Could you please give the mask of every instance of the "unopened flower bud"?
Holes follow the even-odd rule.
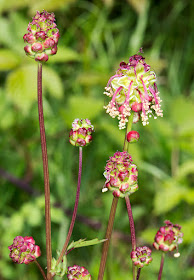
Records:
[[[127,135],[127,141],[130,143],[135,143],[139,140],[140,136],[138,132],[136,131],[130,131]]]
[[[86,119],[75,119],[73,123],[72,124],[72,128],[69,135],[69,139],[70,143],[74,146],[81,147],[89,145],[89,144],[92,140],[92,132],[94,131],[94,127],[91,124],[90,120]]]
[[[26,54],[37,61],[39,61],[44,62],[48,60],[49,56],[49,55],[53,55],[56,54],[57,50],[57,46],[59,37],[59,32],[57,28],[56,27],[55,21],[55,17],[53,13],[49,13],[45,11],[41,12],[37,12],[35,16],[33,17],[33,21],[29,24],[27,29],[28,33],[23,36],[24,42],[28,44],[28,45],[24,47]]]
[[[156,234],[155,239],[155,243],[154,241],[153,246],[156,248],[154,249],[160,250],[165,252],[172,251],[176,249],[178,250],[178,244],[182,243],[183,239],[182,240],[183,234],[180,230],[181,230],[181,226],[177,224],[173,224],[169,221],[165,221],[166,226],[160,227],[160,228]]]
[[[10,249],[10,253],[9,255],[12,259],[13,261],[19,263],[17,264],[25,263],[23,264],[28,264],[31,262],[32,262],[41,255],[40,247],[36,245],[34,239],[31,237],[25,236],[27,237],[17,236],[16,236],[13,241],[13,244],[8,247],[9,251]]]
[[[72,267],[68,267],[67,278],[70,280],[90,280],[92,279],[91,276],[86,268],[78,266],[79,265],[75,265]]]
[[[137,266],[139,268],[143,268],[145,266],[150,265],[148,264],[152,261],[151,252],[152,252],[151,249],[146,246],[142,246],[144,247],[138,247],[134,250],[131,253],[131,258],[135,266]]]
[[[104,192],[104,191],[108,190],[112,191],[114,196],[117,197],[124,197],[133,193],[138,190],[137,178],[138,174],[137,168],[135,164],[132,164],[132,159],[128,152],[116,152],[113,157],[110,157],[110,158],[107,162],[105,169],[104,175],[106,179],[106,181],[104,187],[102,191]]]

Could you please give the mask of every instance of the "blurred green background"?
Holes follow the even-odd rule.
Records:
[[[78,149],[71,146],[68,142],[68,136],[72,121],[76,118],[90,118],[95,128],[93,143],[83,150],[83,172],[80,202],[77,219],[72,239],[104,237],[112,199],[111,193],[100,193],[104,182],[103,172],[107,159],[118,150],[122,150],[124,133],[118,129],[118,121],[105,114],[103,107],[105,101],[103,92],[109,78],[114,74],[122,60],[128,61],[129,56],[133,55],[143,46],[145,60],[156,72],[158,79],[157,83],[163,103],[164,117],[153,120],[145,127],[138,123],[132,127],[140,133],[140,141],[129,148],[139,172],[139,191],[131,196],[131,200],[135,223],[138,246],[147,245],[151,247],[156,232],[166,218],[181,225],[184,233],[184,242],[180,246],[181,258],[175,259],[172,255],[168,255],[165,261],[163,279],[194,279],[194,188],[194,95],[193,69],[194,54],[193,50],[194,40],[194,1],[174,0],[170,1],[128,0],[119,1],[115,0],[78,1],[74,0],[1,0],[0,5],[0,170],[0,280],[14,280],[40,279],[41,275],[33,263],[27,266],[13,264],[9,257],[8,247],[16,235],[32,235],[41,248],[42,256],[39,260],[42,266],[46,267],[44,212],[43,179],[39,134],[36,85],[37,63],[25,56],[23,38],[29,22],[36,12],[44,9],[55,13],[58,27],[61,35],[57,55],[50,58],[43,69],[44,103],[45,122],[48,146],[52,209],[52,226],[53,256],[62,245],[65,239],[74,203],[77,182],[78,160]],[[120,199],[118,206],[109,257],[104,280],[132,279],[131,264],[129,257],[131,251],[129,223],[124,200]],[[100,261],[101,245],[73,250],[68,256],[68,265],[76,264],[86,266],[96,280]],[[161,254],[153,249],[153,263],[142,270],[141,279],[157,279]]]

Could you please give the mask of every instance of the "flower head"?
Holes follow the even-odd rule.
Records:
[[[132,112],[134,113],[133,122],[137,122],[141,118],[143,125],[149,124],[148,119],[153,115],[155,119],[158,116],[163,116],[160,104],[161,102],[156,84],[156,74],[151,70],[149,65],[145,61],[143,56],[136,54],[129,58],[129,63],[121,62],[120,66],[115,75],[110,78],[104,92],[111,100],[105,108],[107,113],[113,118],[117,117],[119,121],[119,128],[124,129]]]
[[[92,132],[94,131],[94,127],[91,124],[90,120],[86,119],[75,119],[72,124],[72,128],[69,135],[69,142],[74,146],[81,147],[89,145],[89,144],[92,140]]]
[[[155,243],[154,241],[153,246],[156,248],[154,249],[160,250],[165,252],[170,251],[177,249],[177,254],[175,254],[175,257],[178,256],[178,244],[182,243],[183,239],[183,233],[179,230],[181,230],[181,226],[177,224],[173,224],[169,221],[165,221],[164,223],[166,224],[165,226],[161,227],[160,228],[156,234],[155,239]]]
[[[25,43],[27,43],[27,44],[24,48],[26,54],[37,61],[41,61],[43,62],[48,60],[49,56],[49,55],[53,55],[57,53],[57,48],[58,40],[60,36],[59,34],[59,30],[56,28],[55,17],[54,13],[49,13],[45,11],[41,12],[41,13],[37,11],[36,15],[33,18],[32,22],[29,23],[27,29],[28,33],[26,33],[23,37]]]
[[[67,278],[70,280],[91,280],[91,276],[86,268],[78,266],[79,265],[75,265],[72,267],[68,267]]]
[[[113,191],[113,195],[116,197],[124,197],[133,193],[138,190],[137,178],[138,174],[137,168],[135,164],[132,164],[132,159],[128,152],[116,152],[107,162],[105,169],[104,175],[106,179],[106,181],[104,187],[102,191],[110,190]]]
[[[144,247],[138,247],[134,250],[131,253],[131,258],[135,266],[140,267],[138,268],[143,268],[145,266],[150,265],[148,264],[152,261],[151,252],[152,252],[151,249],[146,246],[142,246]]]
[[[31,237],[25,236],[27,237],[17,236],[16,236],[13,241],[13,244],[8,247],[9,251],[10,249],[10,253],[9,255],[12,259],[13,261],[19,263],[17,264],[25,263],[23,264],[28,264],[33,261],[41,255],[40,247],[36,245],[34,239]]]

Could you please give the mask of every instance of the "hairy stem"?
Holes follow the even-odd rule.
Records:
[[[165,254],[163,251],[161,258],[160,268],[158,278],[158,280],[161,280],[163,270],[164,262]]]
[[[40,62],[38,65],[38,81],[37,85],[38,97],[38,109],[39,117],[40,135],[41,141],[42,157],[43,163],[44,181],[45,201],[45,213],[46,233],[46,245],[47,265],[47,276],[48,280],[49,280],[53,279],[50,273],[51,267],[52,254],[51,241],[51,224],[50,203],[50,194],[49,177],[48,160],[46,143],[46,139],[44,123],[43,107],[42,96],[42,65]]]
[[[139,280],[141,269],[142,268],[138,268],[137,275],[137,276],[136,280]]]
[[[47,280],[47,278],[44,271],[41,266],[36,259],[35,262],[41,273],[44,279]]]
[[[78,206],[80,193],[81,178],[82,170],[82,147],[79,147],[79,166],[78,177],[77,190],[75,202],[74,209],[71,222],[67,236],[66,240],[60,255],[57,261],[57,265],[59,264],[62,259],[64,254],[65,254],[69,241],[71,237],[72,233],[76,218]]]
[[[112,232],[114,221],[116,211],[118,200],[118,198],[116,197],[114,197],[112,203],[109,219],[107,229],[105,238],[108,240],[104,242],[102,254],[100,266],[99,271],[98,280],[103,280],[104,273],[106,264],[107,257],[110,240]]]

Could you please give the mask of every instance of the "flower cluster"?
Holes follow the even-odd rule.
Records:
[[[79,265],[75,265],[72,267],[68,267],[67,278],[70,280],[91,280],[91,276],[86,268],[78,266]]]
[[[92,132],[94,131],[94,127],[91,124],[90,120],[86,119],[75,119],[73,123],[72,124],[72,128],[69,135],[69,142],[74,146],[81,147],[89,145],[89,144],[92,140]]]
[[[41,255],[40,247],[36,245],[34,239],[31,237],[25,236],[27,237],[17,236],[16,236],[13,241],[13,244],[7,248],[10,250],[10,254],[9,255],[15,263],[21,264],[24,263],[24,264],[28,264],[33,261]]]
[[[165,221],[164,223],[166,224],[165,226],[161,227],[160,228],[156,234],[155,239],[155,243],[154,241],[153,246],[156,248],[154,249],[160,250],[165,252],[170,251],[174,251],[172,250],[178,249],[178,244],[182,243],[183,239],[182,240],[183,234],[180,230],[181,230],[181,226],[177,224],[173,224],[169,221]],[[177,255],[176,253],[175,256],[179,256],[180,255],[177,251]]]
[[[104,107],[109,115],[113,118],[117,117],[119,121],[119,128],[124,129],[132,112],[133,112],[133,122],[139,121],[141,113],[141,118],[143,125],[149,124],[148,119],[152,115],[156,118],[163,115],[160,104],[161,102],[156,84],[156,74],[151,70],[149,65],[145,61],[143,56],[136,54],[129,58],[129,63],[121,62],[120,66],[115,75],[110,78],[104,92],[111,100],[108,105]]]
[[[47,61],[49,57],[49,55],[53,55],[56,54],[57,50],[57,46],[60,35],[59,34],[59,30],[56,28],[55,17],[54,13],[49,13],[45,11],[41,12],[41,13],[37,11],[36,15],[33,17],[33,21],[32,22],[28,24],[28,28],[27,29],[28,33],[23,36],[24,42],[28,44],[24,47],[26,54],[37,61]]]
[[[135,164],[132,164],[132,159],[130,155],[126,151],[124,152],[116,152],[107,162],[105,169],[104,175],[106,179],[106,181],[104,187],[102,191],[105,192],[106,190],[110,190],[113,191],[113,195],[116,197],[124,197],[133,193],[138,190],[137,178],[138,174],[137,168]]]
[[[131,253],[131,258],[135,266],[137,266],[139,268],[143,268],[145,266],[149,265],[149,264],[152,260],[151,253],[152,253],[151,249],[146,246],[142,246],[144,247],[138,247],[134,250]]]

